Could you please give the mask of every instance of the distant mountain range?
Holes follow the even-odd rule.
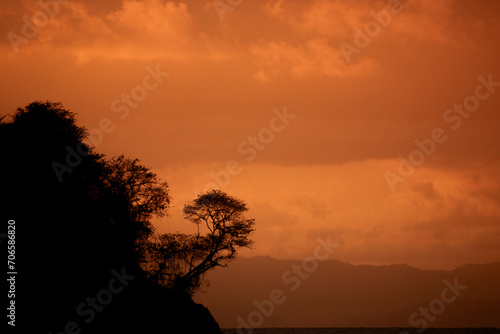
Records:
[[[500,327],[500,262],[485,264],[469,264],[451,271],[441,270],[420,270],[404,264],[380,266],[354,265],[334,260],[321,261],[316,263],[291,260],[279,260],[268,257],[239,258],[230,264],[228,268],[219,268],[207,275],[210,285],[194,296],[195,301],[204,304],[223,328],[232,328],[240,326],[261,327],[413,327],[417,329],[428,327]]]

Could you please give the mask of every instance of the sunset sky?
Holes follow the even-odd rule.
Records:
[[[341,243],[332,258],[357,264],[407,263],[418,268],[449,269],[468,263],[500,261],[500,2],[496,0],[412,0],[408,1],[272,0],[213,1],[111,0],[28,1],[3,0],[0,9],[1,44],[0,63],[0,114],[7,114],[36,100],[60,102],[77,115],[77,121],[91,132],[95,151],[111,156],[122,154],[139,159],[169,183],[173,204],[169,216],[155,222],[159,232],[193,231],[183,220],[180,209],[200,192],[217,187],[248,203],[248,217],[256,219],[253,250],[240,252],[245,256],[266,255],[281,259],[302,259],[311,255],[320,236]]]

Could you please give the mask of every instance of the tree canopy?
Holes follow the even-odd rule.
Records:
[[[246,219],[243,214],[248,210],[245,203],[219,190],[213,190],[200,195],[183,209],[185,219],[196,225],[198,231],[192,235],[180,234],[168,234],[158,235],[150,244],[148,249],[147,262],[145,268],[149,275],[162,284],[192,294],[200,288],[206,272],[218,266],[225,267],[227,263],[235,258],[239,247],[250,247],[252,243],[250,236],[254,229],[254,219]]]

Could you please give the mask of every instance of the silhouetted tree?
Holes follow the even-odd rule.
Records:
[[[131,160],[122,155],[105,161],[106,175],[104,181],[104,186],[101,191],[102,202],[104,206],[102,211],[107,213],[112,224],[121,227],[121,235],[119,240],[132,242],[135,246],[129,244],[127,248],[130,252],[127,257],[131,257],[140,262],[144,253],[142,248],[154,231],[151,220],[154,216],[159,217],[165,216],[171,199],[168,193],[168,184],[160,180],[157,175],[144,166],[140,165],[138,159]]]
[[[103,155],[94,153],[92,148],[84,143],[87,133],[85,128],[76,125],[75,114],[65,109],[61,104],[48,102],[32,102],[24,108],[19,108],[13,115],[0,119],[1,193],[1,211],[5,218],[16,220],[18,237],[17,258],[20,268],[19,285],[23,291],[19,296],[26,296],[27,300],[19,299],[20,314],[30,315],[41,331],[55,330],[75,316],[75,309],[77,305],[107,284],[111,270],[127,267],[128,273],[141,274],[139,263],[141,256],[140,245],[154,232],[150,222],[151,217],[164,215],[170,201],[167,184],[136,160],[123,157],[108,159]],[[55,161],[66,165],[70,151],[79,153],[70,173],[65,173],[61,181],[53,167]]]
[[[197,225],[197,233],[191,235],[179,234],[165,234],[156,236],[148,248],[147,259],[149,260],[144,267],[147,273],[161,284],[192,294],[199,289],[203,281],[204,275],[207,271],[218,266],[226,267],[229,261],[235,258],[238,247],[250,247],[251,243],[250,235],[254,230],[254,219],[246,219],[243,214],[248,210],[244,202],[228,195],[220,190],[213,190],[207,193],[199,195],[191,204],[184,206],[184,218]]]
[[[149,278],[141,267],[152,248],[150,240],[156,238],[176,240],[178,244],[161,241],[153,245],[170,245],[169,252],[161,251],[171,265],[168,255],[187,259],[186,245],[203,244],[201,235],[196,242],[189,235],[186,240],[176,235],[155,236],[151,221],[153,217],[165,215],[171,199],[168,193],[168,185],[148,168],[141,165],[139,160],[121,156],[109,159],[84,143],[87,133],[85,128],[76,124],[75,114],[67,110],[59,103],[37,101],[17,110],[12,116],[0,117],[0,214],[4,223],[9,219],[16,220],[16,260],[18,273],[16,298],[18,319],[17,328],[23,332],[69,332],[67,325],[74,320],[79,327],[71,332],[108,333],[149,333],[165,327],[165,332],[208,333],[220,333],[218,326],[206,308],[193,302],[191,298],[176,293],[158,284],[159,280]],[[111,270],[123,272],[136,278],[121,292],[113,293],[113,303],[102,292],[110,288]],[[95,317],[91,319],[78,313],[77,307],[90,301],[103,304],[94,308]],[[162,271],[172,270],[164,265]]]

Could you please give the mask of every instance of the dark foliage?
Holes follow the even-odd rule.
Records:
[[[177,332],[177,327],[182,327],[184,333],[196,332],[219,333],[218,327],[206,309],[187,298],[165,288],[147,278],[140,266],[143,261],[143,246],[154,233],[150,222],[152,217],[164,215],[170,202],[167,185],[138,161],[122,157],[107,159],[84,143],[87,130],[75,124],[75,115],[58,103],[46,102],[34,102],[19,110],[12,116],[0,119],[0,153],[2,157],[0,168],[2,222],[11,219],[16,220],[17,306],[17,327],[21,332],[54,333],[64,332],[69,322],[74,321],[84,333],[120,333]],[[94,311],[96,317],[84,316],[77,311],[78,306],[99,295],[100,291],[108,288],[113,273],[123,271],[134,278],[126,288],[112,296],[111,302]],[[53,167],[55,161],[65,165],[72,161],[71,172],[64,173],[61,181]],[[78,157],[73,156],[68,159],[68,149],[79,153]]]

